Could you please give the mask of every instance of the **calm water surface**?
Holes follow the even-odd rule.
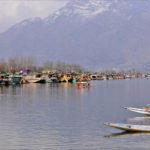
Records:
[[[92,82],[95,88],[85,89],[77,89],[67,84],[29,84],[18,87],[13,86],[5,87],[0,87],[0,149],[3,150],[73,150],[96,150],[117,149],[126,150],[131,149],[133,150],[150,149],[150,134],[132,134],[124,133],[120,130],[104,126],[104,122],[132,123],[137,124],[150,124],[150,118],[122,109],[126,106],[141,107],[150,103],[150,80],[142,79],[132,79],[134,80],[106,81],[98,81]]]

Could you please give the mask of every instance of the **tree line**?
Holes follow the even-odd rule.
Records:
[[[42,63],[38,61],[35,57],[31,56],[23,56],[19,57],[11,57],[7,59],[9,60],[1,59],[0,60],[0,72],[8,71],[14,73],[20,71],[24,69],[29,69],[35,72],[40,72],[44,70],[55,70],[63,72],[69,71],[76,72],[81,72],[81,73],[85,71],[85,69],[81,66],[77,64],[69,64],[62,61],[59,61],[55,62],[47,60],[48,61],[42,62]]]

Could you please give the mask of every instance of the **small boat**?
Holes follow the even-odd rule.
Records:
[[[53,77],[50,78],[45,81],[48,83],[58,83],[61,82],[57,79],[59,78]]]
[[[130,111],[136,112],[141,114],[150,115],[150,107],[140,108],[127,107],[123,107],[126,109]]]
[[[130,132],[150,132],[150,126],[148,125],[137,125],[127,124],[113,123],[103,123],[107,126],[112,127],[123,130]]]
[[[9,77],[11,82],[13,83],[11,84],[21,84],[23,81],[23,77],[20,75],[10,75]]]

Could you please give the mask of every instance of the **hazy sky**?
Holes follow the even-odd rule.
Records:
[[[48,16],[54,12],[55,11],[64,6],[67,2],[67,0],[0,0],[0,32],[2,32],[9,28],[10,26],[23,20],[27,18],[37,17],[41,17],[43,18]]]

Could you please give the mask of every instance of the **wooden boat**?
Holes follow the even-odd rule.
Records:
[[[10,77],[9,78],[9,74],[1,74],[0,77],[0,84],[3,85],[7,85],[5,86],[10,85],[12,84],[12,81]]]
[[[123,130],[130,132],[150,132],[150,126],[148,125],[137,125],[127,124],[113,123],[105,123],[106,126],[112,127]]]
[[[25,80],[29,83],[46,83],[46,79],[41,76],[43,75],[39,74],[34,74],[32,75],[33,74],[25,76]]]
[[[56,77],[52,77],[48,79],[45,81],[48,83],[59,83],[60,82]]]
[[[23,81],[23,77],[20,75],[10,75],[9,78],[13,85],[14,84],[21,84]]]
[[[123,107],[126,109],[130,111],[136,112],[141,114],[150,115],[150,108],[149,110],[150,107],[140,108],[127,107]]]

